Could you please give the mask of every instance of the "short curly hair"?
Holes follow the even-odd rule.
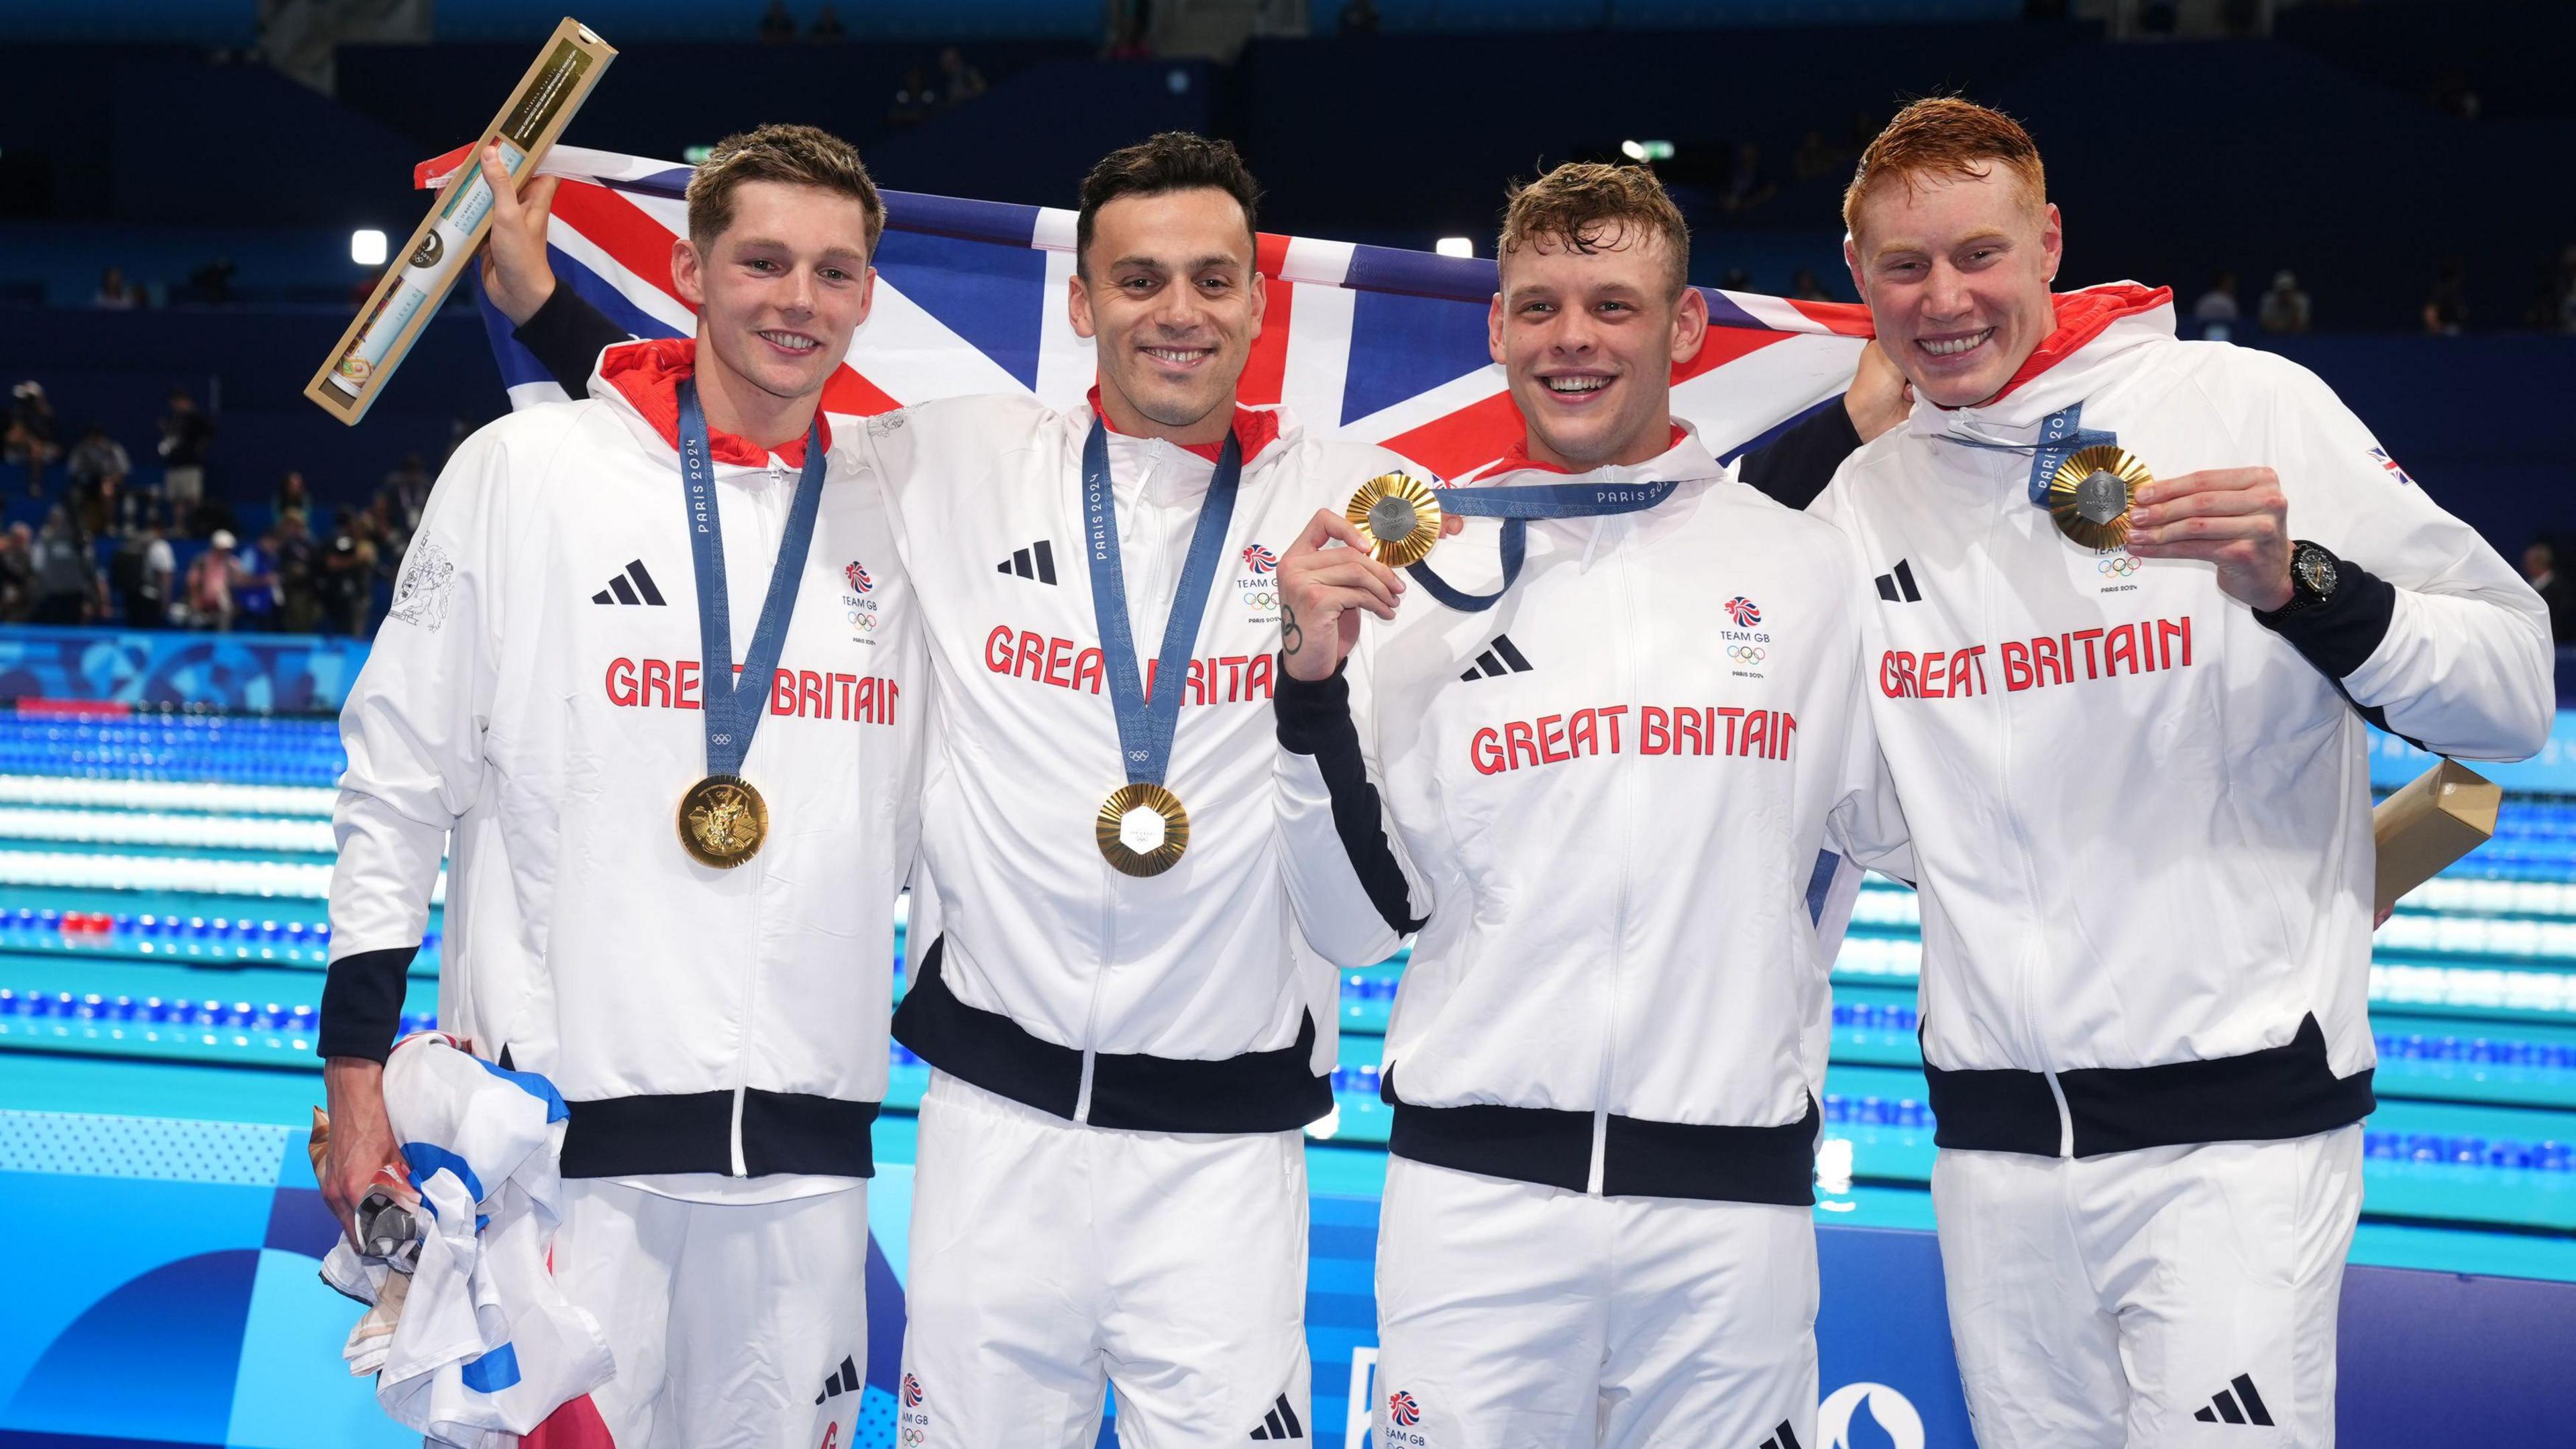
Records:
[[[1902,179],[1911,187],[1926,175],[1982,176],[1998,165],[2022,181],[2026,199],[2034,211],[2046,205],[2044,169],[2038,149],[2026,130],[2006,113],[1956,97],[1940,96],[1915,100],[1900,111],[1865,149],[1843,199],[1843,218],[1847,232],[1857,238],[1859,210],[1868,193],[1883,180]]]
[[[885,226],[887,211],[854,145],[826,131],[807,125],[770,124],[722,138],[695,170],[685,191],[690,240],[703,248],[729,228],[734,218],[734,193],[743,182],[766,181],[813,187],[859,200],[866,216],[866,248],[873,258]]]
[[[1644,166],[1569,161],[1554,168],[1529,184],[1513,186],[1507,193],[1507,209],[1499,237],[1498,257],[1503,258],[1544,242],[1585,253],[1632,244],[1636,238],[1660,237],[1664,244],[1671,296],[1678,297],[1686,286],[1690,248],[1689,227],[1661,181]]]

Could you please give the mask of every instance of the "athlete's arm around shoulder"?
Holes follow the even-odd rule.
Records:
[[[2244,348],[2208,348],[2199,382],[2217,406],[2245,409],[2240,436],[2257,439],[2287,507],[2287,534],[2322,546],[2334,557],[2334,586],[2321,603],[2297,596],[2287,610],[2257,613],[2258,620],[2291,644],[2375,722],[2436,752],[2482,759],[2521,759],[2544,747],[2554,715],[2553,657],[2544,602],[2480,534],[2444,510],[2398,466],[2366,426],[2317,375],[2285,359]]]
[[[867,418],[836,420],[835,449],[844,449],[874,478],[894,512],[898,535],[908,555],[914,534],[935,531],[954,537],[954,529],[940,529],[942,515],[960,510],[992,511],[1012,506],[1004,493],[1015,456],[1042,449],[1049,429],[1064,427],[1064,417],[1029,395],[981,394],[929,400]]]
[[[1869,496],[1886,485],[1901,463],[1898,451],[1905,434],[1902,426],[1885,429],[1850,451],[1833,470],[1823,489],[1800,510],[1831,524],[1858,543],[1861,536],[1860,515]]]

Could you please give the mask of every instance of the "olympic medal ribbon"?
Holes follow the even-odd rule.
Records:
[[[1972,449],[2031,454],[2032,463],[2027,485],[2030,504],[2049,512],[2063,534],[2080,545],[2100,550],[2116,549],[2126,541],[2128,507],[2136,489],[2153,478],[2136,459],[2117,447],[2116,433],[2082,427],[2080,401],[2043,418],[2035,443],[2017,444],[1953,433],[1944,435],[1947,440]]]
[[[1164,785],[1192,652],[1219,564],[1238,493],[1243,461],[1240,441],[1229,431],[1194,528],[1156,663],[1153,690],[1148,696],[1139,665],[1123,577],[1105,423],[1096,419],[1083,448],[1083,507],[1093,602],[1127,785],[1104,801],[1096,834],[1103,856],[1124,873],[1146,877],[1170,868],[1187,846],[1187,817],[1176,797]],[[1161,816],[1160,830],[1149,820],[1128,820],[1142,811]]]
[[[2044,509],[2050,506],[2050,484],[2070,456],[2088,448],[2117,445],[2117,435],[2111,431],[2083,429],[2081,422],[2083,405],[2080,401],[2043,418],[2036,442],[2019,444],[1952,433],[1942,435],[1945,441],[1980,450],[2032,454],[2032,465],[2028,480],[2028,494],[2031,505]]]
[[[739,782],[740,769],[769,698],[815,526],[828,463],[819,408],[805,440],[805,459],[763,605],[738,679],[734,670],[728,594],[709,431],[693,378],[678,385],[680,459],[701,634],[702,711],[708,779]],[[700,857],[702,845],[725,864],[739,864],[756,852],[766,831],[766,807],[757,812],[757,825],[737,824],[702,841],[692,839],[684,804],[682,840]],[[708,781],[691,789],[690,799],[700,798]]]
[[[1412,564],[1407,571],[1443,605],[1462,612],[1480,612],[1490,608],[1510,591],[1526,560],[1526,527],[1528,520],[1609,516],[1649,510],[1661,503],[1679,486],[1677,482],[1602,483],[1447,489],[1437,495],[1440,512],[1465,517],[1491,517],[1503,519],[1500,543],[1503,582],[1495,592],[1485,595],[1467,594],[1444,581],[1425,562]]]

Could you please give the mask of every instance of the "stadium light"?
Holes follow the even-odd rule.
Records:
[[[1471,258],[1475,255],[1472,238],[1461,236],[1440,237],[1435,244],[1436,254],[1446,257]]]
[[[1674,155],[1674,144],[1668,140],[1632,140],[1624,140],[1620,147],[1622,154],[1631,160],[1642,162],[1668,160]]]
[[[388,243],[386,233],[376,229],[359,229],[352,232],[350,243],[350,255],[353,263],[364,266],[381,266],[386,262],[388,255]]]

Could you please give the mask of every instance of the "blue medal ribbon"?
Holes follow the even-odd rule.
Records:
[[[2081,401],[2046,417],[2041,423],[2039,436],[2034,444],[2009,444],[1945,434],[1943,439],[1967,447],[1989,451],[2032,452],[2033,461],[2028,483],[2029,501],[2036,507],[2047,508],[2050,481],[2069,456],[2092,446],[2116,445],[2117,437],[2113,432],[2081,428]]]
[[[1191,654],[1223,550],[1240,482],[1243,450],[1229,431],[1195,525],[1156,664],[1155,687],[1149,698],[1139,667],[1123,580],[1105,423],[1095,419],[1083,453],[1084,522],[1094,609],[1128,784],[1161,784],[1167,771]]]
[[[683,380],[678,386],[680,454],[700,622],[707,768],[711,775],[738,775],[769,696],[811,541],[827,468],[819,408],[806,439],[806,456],[769,586],[739,679],[733,669],[727,587],[709,433],[693,380]]]
[[[1474,595],[1454,588],[1430,569],[1427,562],[1412,565],[1408,571],[1444,606],[1466,613],[1488,610],[1510,591],[1525,562],[1527,520],[1608,516],[1642,511],[1659,505],[1679,486],[1674,482],[1605,482],[1446,489],[1436,495],[1443,514],[1504,519],[1500,541],[1502,584],[1492,595]]]

